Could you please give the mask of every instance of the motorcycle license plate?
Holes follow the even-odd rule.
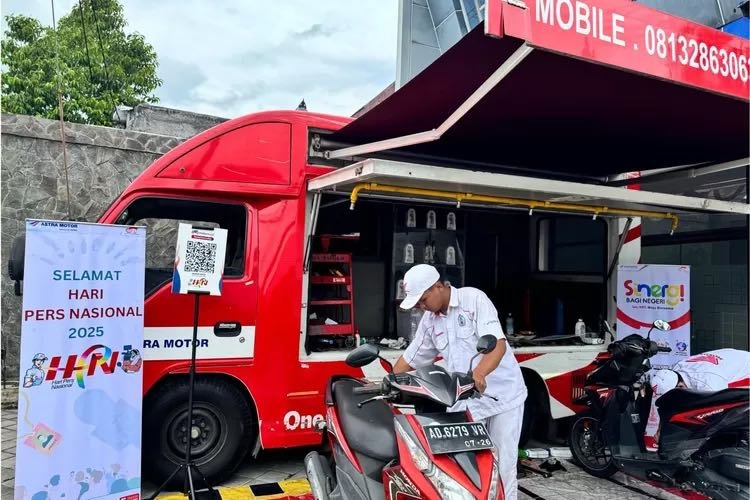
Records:
[[[482,422],[467,422],[462,423],[431,425],[425,426],[424,430],[430,450],[434,454],[443,454],[490,449],[493,445],[486,428]]]

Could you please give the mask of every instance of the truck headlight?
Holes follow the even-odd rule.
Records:
[[[430,481],[435,486],[441,497],[447,500],[475,500],[473,495],[456,481],[432,463],[426,454],[418,443],[414,441],[398,422],[395,422],[395,429],[405,443],[413,461],[417,467]]]

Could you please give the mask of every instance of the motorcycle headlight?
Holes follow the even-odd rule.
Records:
[[[430,481],[435,486],[441,497],[447,500],[474,500],[474,496],[456,481],[432,463],[426,454],[418,443],[414,441],[398,422],[395,422],[395,429],[405,443],[413,461],[417,467]]]
[[[447,500],[475,500],[475,497],[467,490],[456,481],[441,470],[433,465],[432,466],[431,470],[425,473],[426,476],[433,484],[442,497]]]

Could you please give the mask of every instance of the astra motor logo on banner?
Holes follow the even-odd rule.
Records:
[[[618,268],[617,289],[617,335],[619,339],[635,332],[645,337],[655,320],[660,319],[670,322],[671,329],[665,332],[654,329],[651,333],[651,339],[661,345],[672,349],[671,353],[661,353],[650,359],[655,368],[668,367],[690,355],[690,266],[650,265],[622,265]]]

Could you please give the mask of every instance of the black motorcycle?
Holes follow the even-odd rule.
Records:
[[[656,401],[661,423],[658,452],[647,451],[643,440],[652,398],[651,385],[641,383],[642,376],[651,368],[649,358],[660,352],[671,352],[670,347],[662,347],[649,339],[652,329],[669,330],[669,323],[657,319],[645,339],[636,333],[608,345],[609,356],[600,362],[600,366],[588,375],[585,395],[575,402],[588,406],[588,410],[576,416],[570,430],[569,443],[574,458],[590,474],[600,477],[609,477],[619,469],[642,480],[656,481],[666,485],[693,489],[714,499],[724,500],[749,498],[750,452],[749,447],[750,392],[746,389],[727,389],[716,392],[702,392],[685,389],[672,389]]]

